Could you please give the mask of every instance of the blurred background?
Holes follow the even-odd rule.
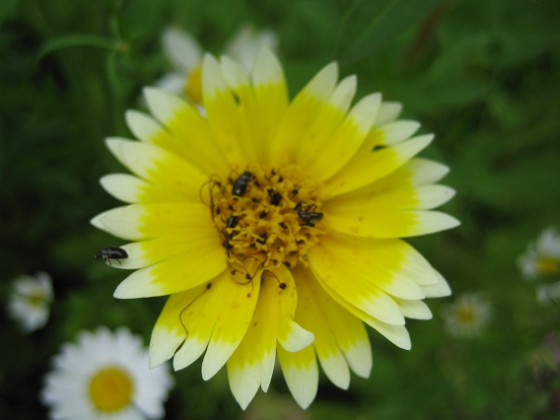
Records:
[[[316,400],[307,411],[299,410],[278,373],[268,394],[259,393],[246,412],[242,412],[229,391],[225,370],[205,384],[200,377],[200,363],[174,374],[176,384],[166,404],[166,418],[325,419],[399,419],[554,418],[560,409],[560,306],[553,300],[543,303],[535,298],[535,283],[524,280],[516,261],[545,228],[560,224],[560,2],[553,0],[322,0],[171,0],[163,1],[3,0],[0,4],[0,254],[2,306],[6,306],[14,277],[45,270],[52,277],[55,296],[47,326],[25,335],[1,308],[0,314],[0,418],[29,419],[45,418],[47,411],[38,398],[42,380],[62,342],[73,340],[79,331],[105,325],[113,328],[124,324],[147,341],[165,298],[118,301],[111,296],[124,273],[93,259],[94,253],[105,246],[118,246],[120,242],[88,224],[91,217],[119,204],[101,189],[98,180],[102,175],[122,170],[103,145],[106,136],[131,136],[124,123],[124,110],[142,108],[141,89],[172,70],[160,44],[163,31],[171,25],[191,33],[205,50],[220,54],[231,37],[243,24],[275,32],[292,95],[322,67],[333,59],[340,62],[341,75],[358,75],[358,97],[376,90],[404,105],[403,117],[422,122],[421,133],[436,133],[436,141],[421,155],[446,163],[452,170],[442,183],[457,189],[457,196],[442,209],[463,221],[460,228],[411,241],[448,280],[455,294],[449,298],[428,300],[434,320],[407,322],[413,343],[412,351],[400,350],[370,329],[375,367],[368,381],[353,376],[349,391],[340,391],[323,377]],[[449,326],[455,305],[466,292],[485,304],[477,332],[460,334]],[[560,281],[558,272],[538,281]]]

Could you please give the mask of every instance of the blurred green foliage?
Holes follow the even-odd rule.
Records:
[[[369,380],[354,378],[349,391],[340,391],[324,380],[316,401],[306,413],[298,409],[289,396],[280,374],[275,376],[270,394],[258,396],[246,414],[240,410],[229,392],[224,371],[207,384],[201,382],[198,364],[175,375],[177,385],[167,404],[168,418],[356,418],[401,419],[549,418],[558,413],[560,389],[558,370],[547,373],[537,370],[539,342],[550,332],[558,329],[560,307],[537,305],[532,284],[522,282],[515,259],[544,227],[560,223],[560,2],[553,0],[419,0],[353,0],[263,0],[161,1],[5,0],[0,3],[0,194],[2,297],[5,302],[12,277],[44,269],[53,276],[56,298],[48,326],[29,336],[22,335],[2,311],[2,347],[0,351],[0,418],[40,418],[46,414],[37,397],[51,358],[63,341],[72,340],[80,329],[125,325],[147,339],[164,299],[117,301],[111,295],[124,273],[92,260],[94,252],[115,240],[88,225],[91,216],[118,204],[100,189],[97,178],[120,167],[104,148],[103,137],[116,135],[131,136],[124,124],[124,110],[139,107],[140,90],[170,69],[160,47],[160,34],[169,24],[192,32],[206,49],[217,53],[242,23],[276,31],[292,92],[296,92],[321,66],[334,59],[341,63],[341,74],[358,74],[360,94],[380,90],[387,99],[403,102],[405,117],[421,121],[424,132],[436,132],[436,142],[424,155],[446,162],[453,170],[444,182],[458,190],[458,196],[444,209],[462,220],[462,226],[452,231],[412,241],[447,278],[455,292],[480,291],[494,304],[493,320],[480,339],[456,339],[444,333],[440,307],[451,299],[429,301],[435,320],[409,323],[414,348],[408,352],[397,349],[373,331],[374,370]]]

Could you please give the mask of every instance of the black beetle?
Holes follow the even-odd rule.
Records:
[[[95,254],[95,259],[103,259],[107,264],[111,265],[109,260],[115,260],[119,262],[124,259],[128,258],[128,253],[124,249],[117,247],[107,247],[102,249]]]
[[[253,176],[251,172],[245,171],[233,182],[232,189],[232,195],[237,196],[241,196],[245,195],[248,186]]]

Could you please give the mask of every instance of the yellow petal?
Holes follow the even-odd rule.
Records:
[[[206,288],[205,284],[204,286],[170,296],[160,314],[152,332],[150,343],[150,365],[152,368],[165,362],[173,357],[177,349],[184,341],[187,335],[187,331],[184,324],[182,323],[181,318],[185,310]]]
[[[397,238],[418,236],[454,228],[460,224],[458,220],[448,214],[436,211],[415,211],[382,209],[376,212],[371,212],[366,208],[340,208],[334,206],[325,207],[324,223],[331,230],[355,236],[374,238]]]
[[[298,294],[301,306],[308,302],[307,306],[314,309],[319,319],[316,321],[328,328],[321,328],[321,336],[327,334],[333,337],[351,369],[361,377],[368,377],[372,367],[372,353],[368,335],[363,322],[338,304],[324,291],[310,271],[297,267],[294,274],[298,280]],[[318,350],[321,346],[319,338],[314,344],[320,359],[320,353],[325,353],[325,349]],[[314,332],[316,336],[320,335],[319,331],[315,330],[314,325],[310,327]]]
[[[309,257],[310,267],[326,290],[331,290],[342,299],[383,322],[395,325],[404,325],[404,319],[394,300],[389,297],[383,290],[389,284],[399,283],[401,275],[400,271],[407,261],[406,248],[400,245],[401,241],[386,241],[366,240],[359,238],[329,235],[322,238],[321,243],[310,250]],[[414,285],[413,293],[417,291],[418,287]]]
[[[180,231],[187,235],[191,232],[200,232],[204,235],[213,236],[219,241],[217,231],[212,232],[213,228],[209,209],[201,204],[181,203],[159,203],[155,204],[136,204],[114,208],[98,215],[92,220],[92,224],[116,236],[126,239],[138,240],[156,238],[169,235],[175,235]]]
[[[256,105],[257,119],[260,123],[259,127],[261,131],[256,135],[260,137],[261,143],[259,153],[261,164],[271,164],[271,143],[277,129],[288,108],[288,92],[282,68],[276,57],[268,49],[263,48],[257,58],[252,76]]]
[[[230,281],[223,281],[223,292],[225,297],[212,303],[217,314],[215,326],[202,364],[202,376],[204,380],[208,380],[218,372],[225,364],[240,343],[246,333],[251,321],[260,292],[260,281],[251,281],[244,284],[231,277]]]
[[[353,159],[349,161],[347,165],[326,182],[325,190],[332,196],[338,195],[358,189],[374,182],[389,174],[397,169],[430,144],[433,138],[431,135],[417,137],[396,145],[387,147],[377,151],[361,151],[357,153]]]
[[[286,336],[290,338],[290,342],[296,351],[309,345],[314,335],[306,331],[293,322],[296,304],[296,289],[294,281],[288,269],[282,267],[272,272],[264,272],[262,276],[260,296],[251,323],[243,340],[231,357],[227,364],[229,381],[232,391],[240,405],[245,408],[254,396],[259,386],[265,391],[268,389],[272,375],[276,352],[276,339],[281,340],[280,336]],[[295,342],[292,331],[294,324],[303,334],[298,334],[299,342]]]
[[[277,128],[276,135],[270,146],[270,161],[274,164],[279,165],[295,161],[302,139],[314,123],[328,99],[331,95],[335,87],[338,74],[338,66],[334,63],[332,63],[321,70],[299,93],[291,103],[283,119]]]
[[[128,124],[132,132],[140,139],[158,146],[181,157],[207,175],[216,173],[223,174],[227,173],[229,167],[223,153],[217,145],[208,122],[200,113],[198,109],[170,93],[158,89],[146,88],[144,92],[149,106],[153,114],[160,122],[156,121],[151,117],[135,111],[129,111],[126,115]]]
[[[139,177],[156,185],[161,189],[168,190],[178,199],[189,201],[199,201],[201,187],[208,179],[199,170],[177,156],[151,144],[115,138],[106,139],[106,144],[119,161]]]
[[[293,156],[294,161],[299,163],[302,167],[307,168],[316,161],[318,155],[322,155],[322,151],[325,146],[344,119],[349,108],[356,91],[356,76],[349,76],[341,81],[336,87],[330,96],[325,102],[319,103],[315,120],[301,131],[299,135],[300,140],[297,146],[298,150]]]
[[[203,92],[204,108],[207,114],[208,121],[212,131],[212,135],[216,143],[229,163],[232,168],[240,162],[246,162],[248,157],[243,149],[247,140],[240,117],[233,93],[227,85],[222,75],[220,65],[215,58],[208,54],[204,57],[202,70],[203,74]]]
[[[210,280],[227,267],[223,249],[217,246],[211,237],[210,240],[204,241],[204,239],[189,243],[189,248],[185,247],[184,253],[151,266],[140,269],[134,272],[121,282],[115,291],[114,296],[123,299],[166,295],[190,289]]]
[[[216,305],[220,305],[225,296],[221,292],[223,283],[229,281],[229,277],[225,272],[219,276],[191,291],[186,295],[180,294],[172,295],[169,299],[176,299],[176,306],[179,313],[168,317],[169,324],[181,329],[185,332],[185,339],[183,344],[176,352],[173,361],[173,366],[175,370],[180,370],[188,366],[198,359],[205,351],[212,334],[217,315],[215,311]]]
[[[361,99],[352,109],[347,115],[345,119],[319,151],[320,159],[314,159],[309,168],[309,172],[314,174],[316,178],[322,181],[328,179],[342,168],[354,155],[359,149],[371,128],[378,108],[381,102],[381,94],[371,94]]]
[[[392,191],[404,190],[417,187],[425,186],[439,181],[449,172],[449,168],[441,163],[421,158],[413,158],[397,170],[371,184],[339,196],[336,198],[341,200],[348,199],[362,199],[370,197],[374,195]]]

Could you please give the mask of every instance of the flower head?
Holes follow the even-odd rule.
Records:
[[[161,418],[164,414],[163,404],[171,387],[173,382],[166,365],[152,369],[148,368],[148,353],[144,348],[140,338],[131,334],[127,329],[122,328],[113,333],[101,326],[96,332],[83,332],[79,335],[77,344],[69,343],[63,345],[61,352],[55,357],[53,370],[47,374],[41,396],[44,403],[50,407],[51,417],[59,419],[124,419]]]
[[[444,319],[446,330],[452,335],[459,337],[470,337],[477,336],[487,324],[489,320],[491,312],[491,306],[489,302],[479,294],[475,293],[464,293],[457,298],[453,303],[445,307],[444,314]]]
[[[554,228],[550,227],[543,231],[537,240],[529,245],[525,253],[518,258],[518,266],[524,277],[531,281],[542,280],[555,276],[557,279],[560,272],[560,236]],[[536,296],[539,303],[546,304],[552,301],[558,301],[560,298],[560,281],[540,283],[536,289]]]
[[[173,71],[165,75],[157,82],[157,86],[164,90],[183,96],[196,105],[202,105],[201,71],[203,56],[203,50],[196,40],[188,33],[179,29],[171,27],[165,30],[162,37],[162,45],[168,59],[173,66]],[[269,30],[256,31],[250,26],[243,26],[225,47],[224,53],[240,62],[247,71],[252,71],[258,52],[265,46],[274,49],[277,43],[276,35]]]
[[[12,318],[18,322],[22,329],[26,332],[31,332],[43,327],[46,323],[49,317],[50,305],[53,299],[53,291],[50,276],[44,272],[37,272],[35,277],[26,275],[16,278],[13,283],[12,292],[7,306],[8,312]]]
[[[518,262],[519,268],[524,276],[530,279],[550,275],[556,275],[560,274],[560,237],[554,228],[550,227],[543,231],[536,241],[530,244],[524,254],[519,257]]]
[[[204,354],[201,374],[206,381],[226,364],[231,390],[242,407],[246,407],[259,389],[268,390],[277,355],[287,384],[299,405],[309,406],[318,388],[318,361],[329,379],[341,389],[349,387],[350,371],[367,378],[371,368],[371,350],[364,322],[401,348],[411,348],[404,318],[428,319],[432,316],[423,298],[445,296],[451,292],[446,282],[416,250],[399,238],[426,234],[454,227],[459,223],[447,214],[430,210],[451,199],[454,190],[436,184],[448,171],[440,163],[413,157],[431,142],[433,135],[412,136],[420,124],[397,119],[401,106],[381,101],[381,94],[368,95],[351,106],[357,88],[355,75],[338,81],[338,67],[333,63],[321,70],[294,99],[289,101],[282,68],[272,53],[263,49],[251,74],[226,56],[219,61],[210,55],[205,56],[202,69],[204,114],[183,100],[159,90],[146,89],[145,93],[152,116],[132,111],[127,114],[128,125],[141,142],[112,138],[106,142],[111,152],[135,174],[114,174],[103,177],[101,183],[110,194],[131,204],[104,212],[92,220],[93,225],[133,242],[122,246],[129,256],[117,268],[136,270],[119,285],[114,296],[124,298],[171,295],[154,328],[149,352],[152,366],[172,358],[175,369],[185,368]]]

